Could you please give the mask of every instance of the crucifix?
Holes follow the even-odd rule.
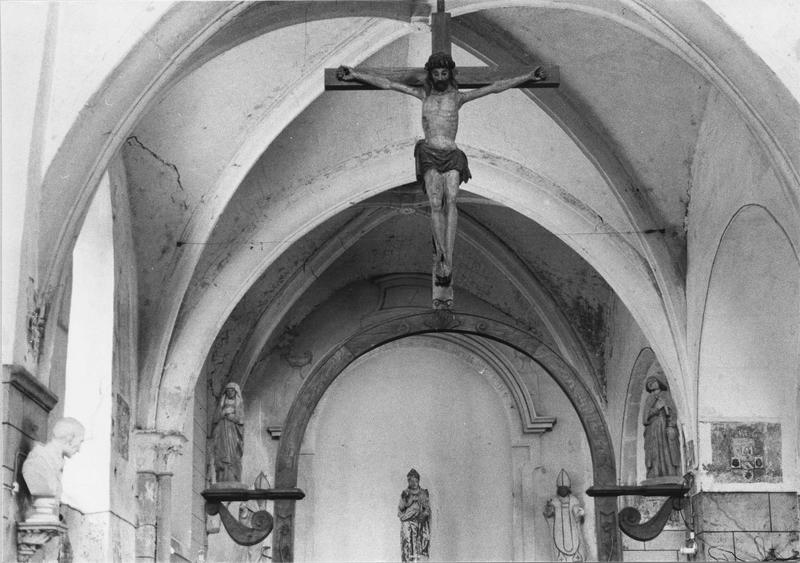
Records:
[[[457,211],[456,200],[460,185],[471,178],[466,155],[455,144],[460,107],[467,102],[512,88],[558,87],[558,68],[552,65],[531,67],[500,68],[494,67],[469,67],[456,70],[451,54],[449,27],[450,14],[444,11],[444,0],[437,0],[437,12],[431,15],[432,53],[424,68],[370,68],[341,66],[337,69],[325,69],[325,90],[364,89],[393,90],[416,97],[422,101],[422,125],[425,138],[417,142],[414,151],[417,177],[429,199],[434,251],[433,255],[432,296],[433,308],[449,310],[453,305],[453,251],[456,235]]]

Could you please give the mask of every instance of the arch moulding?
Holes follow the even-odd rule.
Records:
[[[602,412],[590,389],[577,373],[559,356],[530,333],[504,322],[482,316],[463,314],[445,314],[429,311],[412,313],[375,323],[351,335],[322,358],[305,380],[290,409],[284,424],[276,461],[275,486],[279,488],[294,488],[297,483],[299,453],[307,425],[318,403],[328,388],[351,363],[364,354],[380,346],[405,337],[433,333],[445,333],[480,336],[508,345],[537,362],[554,380],[565,393],[576,410],[587,437],[592,460],[594,485],[616,485],[616,468],[612,441]],[[617,518],[616,499],[599,497],[595,501],[595,522],[598,557],[602,560],[620,560],[621,556]],[[292,561],[294,556],[294,523],[295,501],[275,501],[275,532],[273,538],[273,556],[276,561]]]

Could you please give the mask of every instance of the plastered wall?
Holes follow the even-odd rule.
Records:
[[[698,436],[703,487],[719,490],[757,490],[762,489],[797,490],[798,370],[800,363],[800,262],[797,255],[798,234],[787,192],[778,182],[766,156],[727,101],[721,95],[712,95],[709,99],[694,161],[692,198],[689,213],[689,268],[687,286],[690,349],[697,361],[698,385]],[[719,467],[722,446],[712,435],[721,424],[744,425],[753,423],[775,423],[780,425],[780,461],[774,453],[765,463],[780,464],[781,479],[768,479],[762,474],[743,480]]]

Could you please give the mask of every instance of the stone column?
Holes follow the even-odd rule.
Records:
[[[176,433],[163,433],[155,431],[138,431],[134,436],[137,470],[137,499],[138,509],[136,543],[136,561],[166,563],[170,561],[171,538],[172,478],[175,461],[182,452],[183,447],[187,440],[183,435]]]
[[[172,478],[173,474],[170,472],[165,472],[158,475],[158,486],[159,490],[156,517],[156,559],[158,563],[170,563],[171,546]]]
[[[154,471],[139,471],[137,475],[136,492],[137,501],[136,546],[135,550],[137,561],[144,563],[155,561],[156,531],[156,516],[158,501],[158,477]]]

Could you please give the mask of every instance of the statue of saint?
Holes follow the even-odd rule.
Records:
[[[69,458],[78,452],[85,436],[84,426],[75,418],[66,417],[56,421],[51,432],[51,439],[45,444],[37,443],[27,457],[22,467],[22,475],[33,499],[34,513],[26,521],[58,521],[58,512],[62,490],[62,476],[65,458]]]
[[[355,80],[383,89],[390,89],[416,97],[422,101],[422,126],[425,138],[417,143],[414,152],[418,179],[424,181],[423,188],[429,199],[435,255],[434,284],[438,286],[451,286],[452,260],[456,233],[457,213],[456,200],[460,184],[468,181],[471,177],[466,156],[455,143],[461,105],[492,93],[498,93],[531,80],[538,81],[546,79],[542,66],[518,77],[500,80],[486,86],[465,92],[460,92],[454,75],[455,63],[449,54],[439,52],[431,55],[425,66],[427,77],[423,85],[418,87],[396,82],[386,78],[344,66],[339,67],[337,74],[339,80],[348,81]]]
[[[585,512],[577,498],[571,494],[570,481],[568,474],[562,468],[557,479],[557,495],[546,502],[543,514],[548,521],[551,528],[555,552],[555,561],[585,561],[582,531],[581,526],[584,522]]]
[[[642,420],[644,427],[644,442],[646,473],[647,479],[681,475],[680,445],[677,424],[677,412],[666,382],[655,376],[650,376],[646,381],[646,389],[648,393],[643,409]]]
[[[402,492],[398,508],[398,516],[401,522],[401,562],[428,561],[430,540],[430,522],[431,510],[428,490],[419,486],[420,475],[413,467],[407,475],[408,487]]]
[[[244,414],[243,401],[239,385],[235,383],[228,383],[224,388],[212,424],[212,437],[213,455],[216,483],[231,482],[240,482],[242,470],[243,440]]]

